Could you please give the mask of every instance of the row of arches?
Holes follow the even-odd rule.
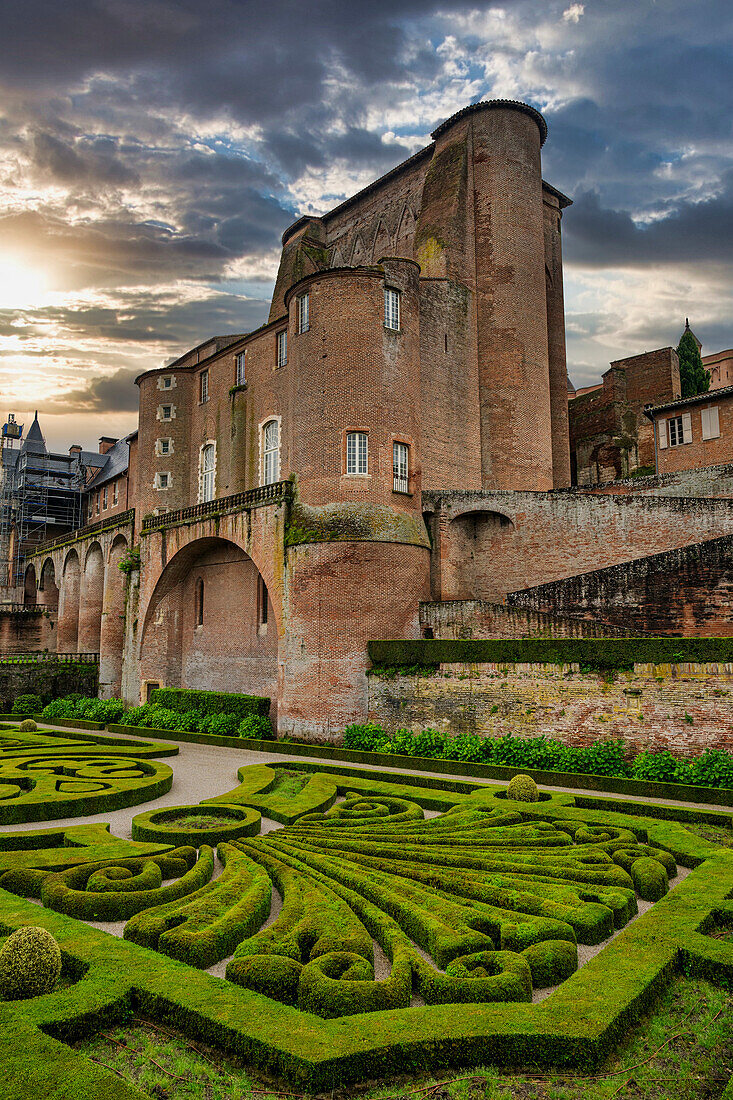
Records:
[[[30,562],[25,571],[24,588],[26,605],[40,605],[56,613],[56,652],[61,653],[100,653],[100,682],[110,694],[119,694],[121,684],[125,623],[125,575],[119,567],[128,546],[127,538],[119,533],[104,551],[100,542],[94,541],[87,546],[70,548],[61,560],[48,557],[43,561],[38,574],[36,564]]]

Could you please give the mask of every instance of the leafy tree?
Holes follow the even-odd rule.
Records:
[[[686,322],[685,329],[677,348],[680,369],[681,397],[689,397],[709,391],[710,381],[710,375],[703,365],[698,343],[689,326],[689,322]]]

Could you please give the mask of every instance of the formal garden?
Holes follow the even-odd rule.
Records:
[[[6,1095],[123,1100],[325,1095],[527,1098],[727,1097],[733,1065],[733,841],[730,766],[725,753],[702,765],[628,761],[619,747],[599,745],[583,762],[544,744],[532,747],[490,746],[477,758],[452,752],[450,739],[353,727],[340,751],[273,741],[264,705],[250,698],[175,692],[131,713],[114,700],[20,700],[0,731],[0,1038]],[[224,753],[214,796],[180,805],[175,795],[186,737],[202,752]],[[587,779],[585,790],[542,790],[529,773],[573,773]],[[189,717],[181,730],[160,724],[160,710]],[[230,717],[229,733],[205,721],[218,715]],[[231,747],[243,758],[233,768]]]

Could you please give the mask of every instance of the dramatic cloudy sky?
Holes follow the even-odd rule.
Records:
[[[321,212],[426,144],[435,124],[467,103],[494,97],[521,98],[541,108],[549,123],[544,176],[575,199],[564,222],[569,370],[576,386],[595,381],[611,359],[676,342],[687,314],[707,352],[733,346],[733,5],[727,0],[506,0],[495,5],[439,0],[3,0],[0,77],[0,414],[41,409],[48,438],[58,447],[132,429],[135,421],[135,373],[164,362],[212,334],[247,331],[265,320],[282,230],[302,211]]]

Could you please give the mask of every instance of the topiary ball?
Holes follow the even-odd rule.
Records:
[[[30,732],[37,731],[38,727],[36,722],[31,719],[27,719],[20,723],[19,730],[22,732]]]
[[[28,998],[51,992],[56,985],[61,969],[61,953],[55,938],[46,929],[35,926],[23,926],[10,935],[0,951],[0,996],[7,1000],[16,1000]]]
[[[515,801],[526,802],[535,802],[539,800],[539,793],[537,785],[531,777],[525,774],[520,774],[513,777],[509,783],[507,789],[507,798]]]

